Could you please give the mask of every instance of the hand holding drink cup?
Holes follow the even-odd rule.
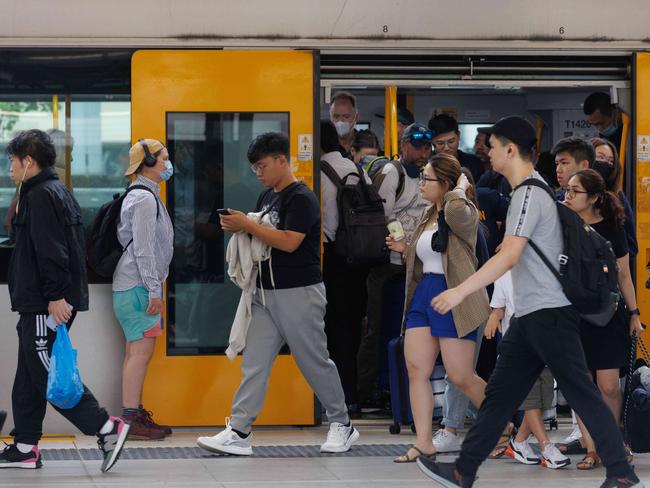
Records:
[[[389,249],[396,252],[403,253],[405,252],[407,245],[405,238],[405,234],[402,226],[400,221],[396,220],[393,220],[388,223],[387,227],[390,235],[386,239],[386,244]]]

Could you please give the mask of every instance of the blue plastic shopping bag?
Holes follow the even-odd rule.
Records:
[[[75,407],[79,402],[83,394],[84,388],[77,365],[77,352],[72,346],[66,325],[62,324],[57,327],[57,336],[53,345],[50,361],[46,396],[47,400],[56,406],[63,409],[69,409]]]

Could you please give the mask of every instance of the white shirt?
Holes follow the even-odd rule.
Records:
[[[423,264],[423,273],[444,274],[444,270],[442,260],[442,254],[433,250],[431,246],[431,241],[435,230],[424,230],[416,243],[416,254]]]
[[[322,214],[324,242],[334,242],[339,222],[339,210],[337,204],[337,188],[331,181],[327,175],[321,169]],[[358,174],[359,169],[355,163],[349,159],[343,157],[337,150],[323,155],[320,160],[326,161],[335,171],[342,178],[351,173]],[[358,182],[358,176],[351,176],[345,181],[349,184],[354,184]],[[371,184],[370,178],[364,174],[367,184]]]
[[[505,315],[501,322],[501,328],[502,334],[505,334],[510,324],[510,320],[514,313],[514,293],[512,281],[511,271],[508,271],[494,282],[494,289],[490,305],[493,308],[505,308]]]

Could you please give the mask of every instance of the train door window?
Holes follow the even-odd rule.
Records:
[[[174,257],[168,282],[168,310],[167,353],[174,355],[223,354],[228,344],[229,333],[241,291],[228,279],[225,253],[229,237],[221,230],[216,209],[228,207],[246,212],[252,211],[262,188],[251,170],[246,155],[250,141],[259,134],[270,131],[289,133],[289,113],[197,113],[167,113],[167,146],[176,171],[168,187],[168,207],[174,222]]]
[[[485,122],[487,123],[481,124],[475,124],[459,123],[460,137],[459,149],[466,153],[473,153],[475,140],[478,133],[478,128],[488,126],[492,124]]]

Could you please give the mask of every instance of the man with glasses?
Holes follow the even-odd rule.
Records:
[[[320,448],[321,452],[346,452],[360,436],[351,423],[337,369],[328,354],[324,320],[327,301],[320,268],[321,219],[318,197],[302,182],[297,181],[291,169],[289,140],[285,134],[270,132],[259,136],[249,145],[248,156],[251,166],[261,184],[267,188],[258,199],[255,211],[267,214],[275,228],[266,227],[251,220],[242,212],[230,209],[219,212],[222,230],[231,233],[245,232],[272,248],[270,259],[261,263],[252,302],[251,319],[246,336],[242,362],[242,380],[233,400],[230,422],[223,431],[212,437],[199,437],[196,442],[201,448],[214,453],[248,456],[252,455],[251,431],[253,423],[262,408],[273,363],[284,344],[288,345],[298,366],[326,410],[330,427],[326,442]]]
[[[384,208],[388,221],[397,220],[401,223],[407,239],[411,237],[422,213],[428,204],[420,195],[418,183],[421,169],[432,155],[431,143],[432,135],[426,126],[414,122],[406,128],[400,142],[400,161],[387,161],[373,180],[373,184],[384,201]],[[358,374],[359,378],[358,395],[362,406],[376,406],[379,364],[379,353],[384,354],[384,347],[379,347],[382,328],[383,311],[390,309],[389,320],[397,316],[401,321],[404,298],[405,270],[400,253],[391,252],[390,263],[370,269],[367,285],[368,293],[367,330],[362,340],[358,355]],[[395,322],[394,327],[397,336],[399,333],[399,323]],[[392,335],[390,331],[382,336]],[[394,288],[400,293],[392,292]]]
[[[445,153],[450,155],[456,157],[462,166],[470,170],[475,182],[478,182],[481,176],[485,171],[485,167],[482,161],[476,155],[465,153],[459,149],[460,139],[460,133],[458,123],[454,117],[444,113],[435,116],[429,120],[428,126],[432,133],[434,149],[436,153]]]

